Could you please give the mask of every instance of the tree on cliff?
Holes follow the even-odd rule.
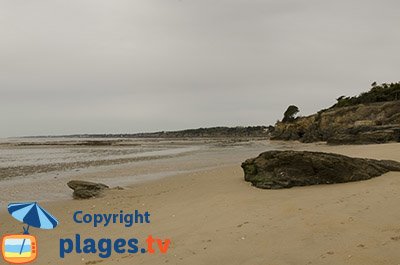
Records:
[[[299,112],[299,108],[298,107],[294,105],[290,105],[284,113],[284,118],[283,116],[282,122],[289,122],[294,120],[295,118],[294,116]]]

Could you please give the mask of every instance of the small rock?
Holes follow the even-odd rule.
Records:
[[[88,199],[101,196],[104,190],[105,190],[110,188],[106,185],[101,183],[96,183],[85,181],[76,180],[72,180],[67,183],[68,187],[69,187],[74,190],[73,195],[74,199]]]

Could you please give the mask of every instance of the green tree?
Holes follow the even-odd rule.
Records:
[[[295,115],[299,112],[299,108],[298,107],[294,105],[290,105],[284,113],[284,118],[283,116],[282,122],[289,122],[294,120],[295,119]]]

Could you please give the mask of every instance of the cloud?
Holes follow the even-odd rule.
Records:
[[[222,0],[114,1],[96,0],[72,1],[43,0],[32,2],[17,0],[2,2],[0,10],[0,94],[0,121],[2,125],[0,136],[77,133],[128,132],[159,130],[170,130],[191,127],[223,125],[250,125],[275,123],[289,104],[297,104],[305,115],[332,104],[339,95],[353,95],[367,89],[371,82],[398,81],[400,32],[396,29],[400,22],[397,11],[400,5],[397,1],[300,1]]]

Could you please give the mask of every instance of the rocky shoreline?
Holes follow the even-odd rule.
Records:
[[[348,107],[342,107],[325,110],[313,115],[305,117],[300,117],[290,122],[278,122],[275,127],[271,135],[271,140],[297,140],[305,143],[321,141],[325,141],[329,144],[364,144],[394,142],[400,142],[400,101],[393,101],[391,102],[364,104]]]

